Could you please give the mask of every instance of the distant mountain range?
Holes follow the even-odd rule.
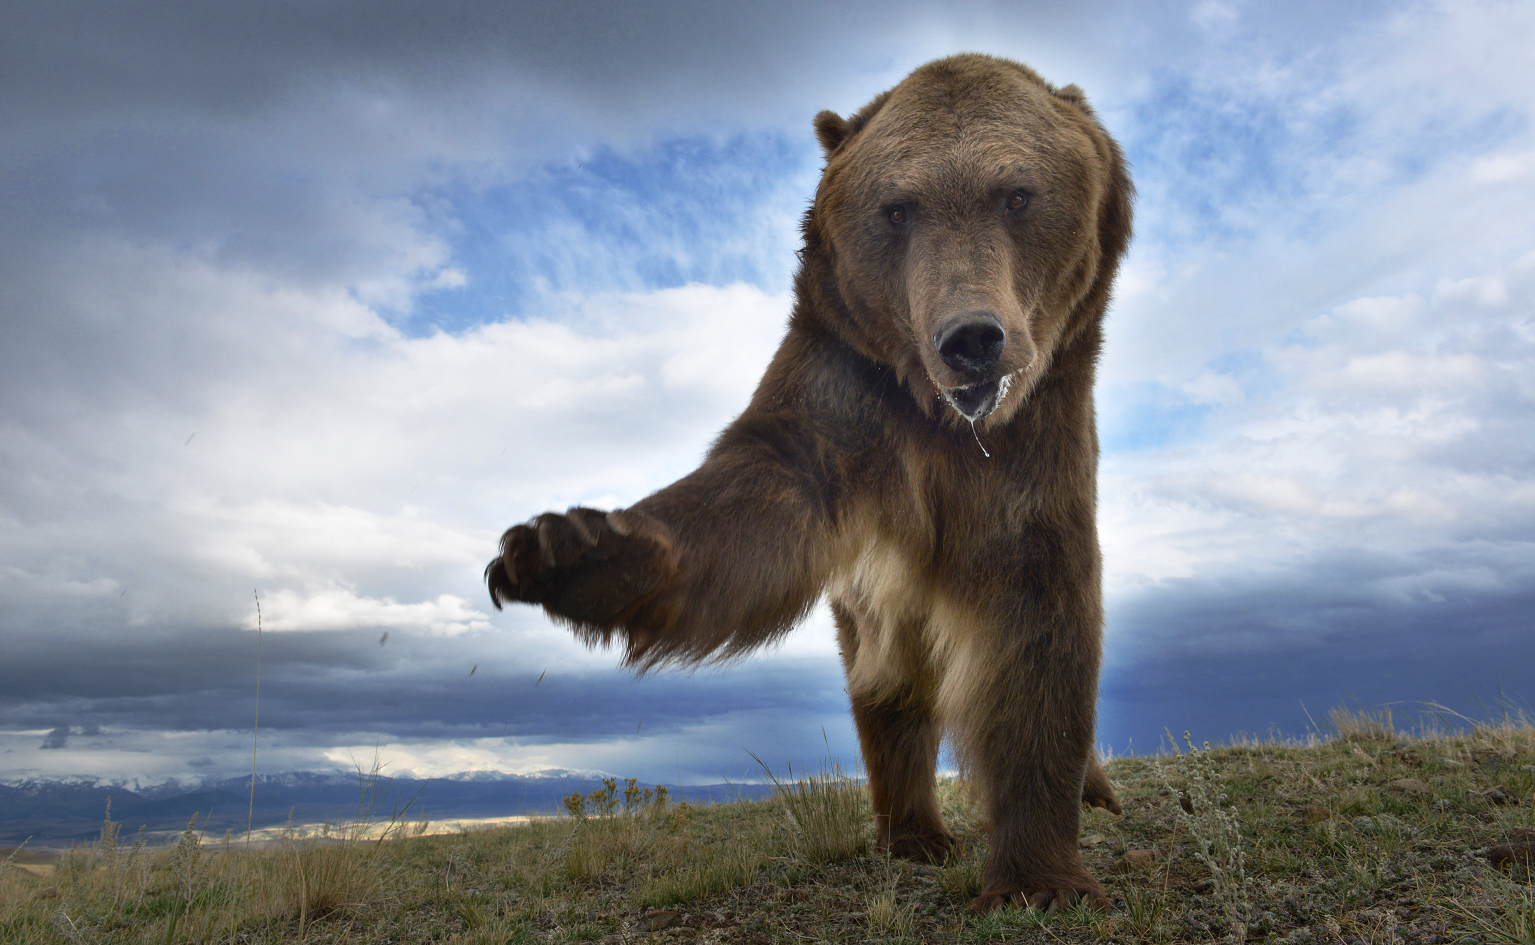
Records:
[[[229,830],[244,833],[251,801],[250,777],[192,782],[172,781],[149,786],[106,782],[90,778],[47,780],[0,781],[0,845],[13,845],[31,837],[30,849],[65,847],[98,837],[110,797],[112,819],[121,825],[122,842],[129,842],[142,824],[150,836],[183,830],[194,813],[199,813],[198,826],[210,840]],[[574,792],[589,793],[603,786],[596,773],[553,770],[531,775],[472,772],[435,779],[380,778],[372,796],[378,801],[370,819],[387,821],[394,812],[413,802],[407,818],[415,822],[423,813],[428,820],[471,819],[557,813],[563,798]],[[292,819],[295,824],[337,823],[357,819],[362,792],[356,772],[291,772],[256,777],[253,828],[280,826]],[[771,785],[667,785],[673,799],[707,803],[768,795]]]

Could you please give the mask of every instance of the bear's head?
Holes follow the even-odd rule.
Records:
[[[1074,85],[1056,90],[1024,65],[968,53],[927,64],[849,119],[828,111],[815,116],[815,129],[828,161],[806,224],[805,285],[831,314],[831,328],[867,357],[893,368],[927,413],[1003,424],[1015,414],[1061,350],[1088,335],[1095,346],[1114,271],[1130,237],[1132,189],[1121,154]]]

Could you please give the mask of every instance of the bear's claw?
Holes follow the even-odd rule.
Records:
[[[1029,909],[1038,909],[1047,913],[1055,913],[1085,902],[1093,909],[1108,912],[1110,905],[1100,885],[1089,876],[1068,885],[1036,883],[1024,883],[1012,888],[990,889],[984,891],[971,903],[971,911],[977,915],[987,914],[1011,902],[1015,902]]]
[[[880,847],[892,857],[919,863],[941,864],[946,862],[956,845],[956,839],[948,832],[936,833],[918,835],[910,834],[894,837]]]
[[[1082,800],[1091,807],[1104,810],[1117,816],[1122,814],[1122,807],[1116,797],[1110,796],[1085,796]]]
[[[553,614],[583,625],[610,627],[662,584],[673,567],[670,538],[662,525],[649,517],[627,509],[608,513],[576,506],[564,514],[546,513],[506,531],[501,539],[501,555],[486,567],[486,579],[493,604],[499,609],[503,603],[520,602],[540,604]]]

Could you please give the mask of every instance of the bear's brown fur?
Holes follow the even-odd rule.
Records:
[[[746,411],[723,432],[698,470],[625,510],[551,512],[507,531],[486,575],[494,602],[537,602],[589,644],[621,640],[627,664],[639,669],[739,655],[786,633],[824,593],[831,601],[882,848],[900,856],[941,859],[954,843],[934,800],[934,768],[941,737],[949,733],[984,807],[991,837],[977,911],[1012,900],[1050,907],[1106,900],[1078,853],[1079,801],[1119,810],[1093,748],[1102,615],[1095,505],[1097,450],[1092,387],[1111,284],[1130,235],[1132,187],[1121,154],[1076,87],[1055,88],[1018,63],[970,53],[929,63],[848,119],[823,111],[813,123],[828,163],[803,226],[804,244],[789,329]]]

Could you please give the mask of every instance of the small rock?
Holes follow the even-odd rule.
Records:
[[[1442,798],[1435,801],[1432,806],[1435,810],[1442,811],[1448,810],[1452,807],[1452,803],[1447,799]]]
[[[1445,757],[1438,759],[1438,763],[1442,766],[1454,769],[1462,769],[1466,767],[1464,763],[1456,759]]]
[[[1535,844],[1535,829],[1516,827],[1510,830],[1510,836],[1515,841],[1531,842]]]
[[[663,930],[675,925],[679,917],[679,912],[662,910],[650,912],[640,917],[636,926],[637,933],[649,933]]]
[[[1320,823],[1332,819],[1333,815],[1331,811],[1322,805],[1308,805],[1299,812],[1300,819],[1303,823],[1310,824]]]
[[[1485,791],[1467,790],[1468,796],[1477,797],[1498,805],[1504,805],[1513,801],[1515,796],[1503,786],[1497,785]]]
[[[1432,794],[1432,788],[1417,779],[1398,779],[1384,785],[1384,790],[1409,794]]]
[[[1396,757],[1403,764],[1408,766],[1417,767],[1422,766],[1424,762],[1422,755],[1418,752],[1413,750],[1402,750],[1397,752]]]
[[[1478,749],[1471,752],[1473,763],[1479,767],[1488,765],[1497,766],[1513,760],[1514,753],[1507,751],[1495,749]]]
[[[1506,869],[1514,865],[1521,865],[1527,868],[1535,868],[1535,842],[1519,842],[1495,846],[1487,850],[1484,854],[1494,867],[1501,869]]]
[[[1148,868],[1155,862],[1155,851],[1148,849],[1128,850],[1125,855],[1111,866],[1109,871],[1113,873],[1126,873]]]
[[[1093,834],[1079,838],[1079,847],[1084,848],[1090,848],[1106,842],[1107,838],[1100,834]]]

